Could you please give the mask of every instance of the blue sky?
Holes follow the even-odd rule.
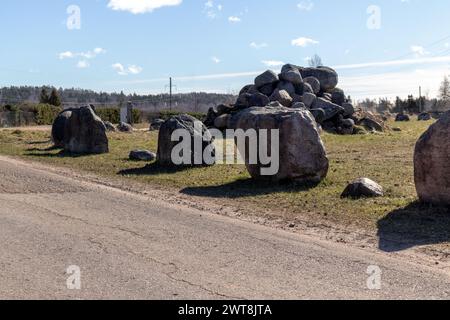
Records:
[[[94,0],[39,0],[3,0],[0,15],[2,47],[0,51],[0,86],[17,85],[50,85],[66,87],[77,87],[106,91],[119,91],[143,93],[156,93],[165,92],[169,76],[174,77],[178,92],[198,91],[219,92],[235,92],[254,78],[257,73],[269,68],[279,69],[282,62],[306,65],[306,59],[316,53],[320,55],[326,65],[336,67],[341,77],[341,87],[355,98],[404,95],[417,92],[420,84],[424,93],[434,96],[444,75],[450,74],[450,2],[445,0],[428,1],[424,0],[284,0],[280,1],[258,0]],[[80,28],[68,28],[67,22],[78,22],[73,8],[80,10]]]

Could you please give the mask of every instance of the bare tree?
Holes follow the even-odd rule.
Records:
[[[449,101],[450,99],[450,82],[447,76],[445,76],[444,79],[441,84],[439,91],[439,98],[444,101]]]
[[[310,67],[318,67],[323,66],[323,63],[321,57],[319,55],[315,54],[314,56],[308,59],[308,63]]]

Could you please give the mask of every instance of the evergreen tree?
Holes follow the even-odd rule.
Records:
[[[49,102],[49,96],[47,91],[44,87],[41,91],[39,100],[40,102],[40,103],[44,104],[48,104]]]
[[[51,93],[49,98],[48,103],[54,106],[60,107],[62,104],[58,91],[54,88]]]

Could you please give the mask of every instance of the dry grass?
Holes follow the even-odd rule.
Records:
[[[413,179],[413,153],[415,142],[431,123],[412,121],[408,123],[395,123],[390,125],[403,129],[399,132],[390,131],[384,134],[376,134],[352,136],[340,136],[324,134],[323,138],[329,152],[330,170],[328,177],[319,185],[314,187],[291,184],[277,185],[267,185],[255,182],[249,178],[244,166],[237,165],[229,166],[219,165],[212,167],[176,170],[161,168],[155,164],[147,165],[127,160],[129,151],[135,148],[157,150],[157,132],[138,132],[131,134],[109,134],[111,153],[104,155],[72,157],[57,150],[46,149],[51,147],[49,132],[11,131],[0,131],[0,153],[36,161],[88,171],[107,176],[120,176],[124,178],[160,186],[175,188],[181,192],[190,195],[216,198],[261,209],[270,209],[277,216],[291,220],[297,217],[322,218],[344,225],[352,224],[372,230],[378,228],[386,231],[395,231],[399,234],[413,233],[426,236],[432,228],[434,234],[449,240],[450,220],[445,209],[427,208],[415,203],[417,199]],[[356,178],[365,176],[378,182],[385,188],[386,196],[382,198],[354,200],[341,199],[340,195],[347,183]],[[412,218],[417,224],[402,225],[402,230],[394,230],[397,224]],[[446,216],[438,222],[430,221],[430,209],[435,217],[441,215]]]

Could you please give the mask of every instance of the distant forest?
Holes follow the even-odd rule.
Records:
[[[70,89],[65,89],[59,88],[58,92],[64,108],[78,106],[85,104],[93,104],[97,107],[117,107],[124,103],[131,101],[139,110],[154,112],[168,110],[187,112],[206,112],[211,107],[224,103],[235,103],[236,96],[225,94],[203,93],[205,92],[192,93],[174,94],[171,101],[169,94],[147,95],[126,95],[122,92],[118,93],[97,92],[90,90],[72,88]],[[15,105],[25,103],[38,103],[42,89],[44,88],[51,92],[52,87],[40,87],[24,86],[16,87],[5,87],[0,89],[0,105]]]

